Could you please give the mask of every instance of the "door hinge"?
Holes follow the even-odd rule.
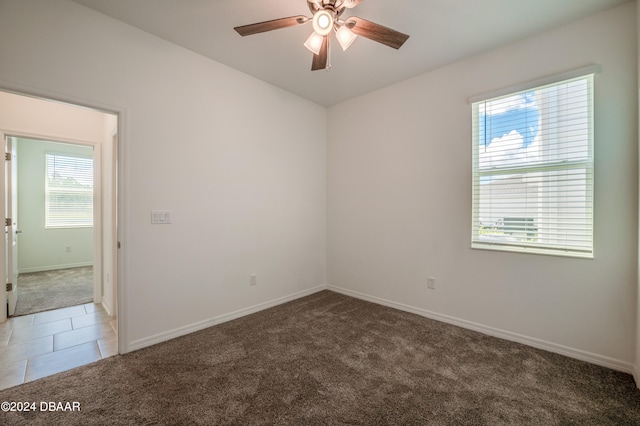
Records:
[[[13,286],[12,283],[6,283],[6,291],[8,292],[13,290]]]
[[[11,153],[5,153],[5,160],[7,161],[11,161],[12,155]]]
[[[5,226],[11,226],[12,224],[12,219],[10,218],[6,218],[5,221]]]

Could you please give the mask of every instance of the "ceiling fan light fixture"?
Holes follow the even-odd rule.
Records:
[[[345,26],[341,26],[336,32],[336,37],[344,52],[350,47],[357,37],[357,35],[353,33],[350,29]]]
[[[410,36],[376,23],[354,16],[344,19],[339,19],[346,10],[357,6],[365,0],[306,0],[309,9],[313,17],[298,15],[234,27],[235,31],[243,37],[251,35],[305,24],[312,21],[313,32],[304,43],[305,47],[313,53],[311,70],[330,69],[331,57],[332,30],[336,32],[336,37],[343,50],[347,50],[358,36],[374,41],[395,49],[401,48]]]
[[[313,28],[316,33],[322,36],[324,36],[330,33],[333,27],[334,21],[335,20],[333,14],[329,11],[325,9],[321,9],[314,14],[312,22]]]
[[[316,55],[319,55],[322,45],[324,38],[323,36],[315,32],[313,32],[309,37],[304,44],[306,48]]]

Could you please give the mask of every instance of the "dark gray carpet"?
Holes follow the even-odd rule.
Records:
[[[39,272],[20,274],[18,280],[18,299],[14,316],[24,315],[93,302],[93,269],[91,265],[87,267],[73,268]]]
[[[35,401],[80,402],[81,412],[0,413],[0,424],[68,425],[140,424],[179,425],[344,425],[486,425],[513,424],[556,425],[615,425],[640,424],[640,392],[629,375],[611,370],[323,290],[296,301],[123,356],[115,356],[96,363],[0,392],[0,401]]]

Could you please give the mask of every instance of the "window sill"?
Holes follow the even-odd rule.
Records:
[[[472,249],[476,249],[497,251],[515,253],[553,256],[574,258],[587,259],[594,259],[593,252],[580,252],[557,249],[549,249],[525,247],[509,246],[487,243],[473,242],[471,246]]]

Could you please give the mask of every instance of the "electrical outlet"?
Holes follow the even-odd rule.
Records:
[[[71,246],[66,246],[65,248],[65,252],[67,252],[67,253],[71,252]]]
[[[427,281],[427,285],[429,289],[433,289],[437,288],[435,286],[436,282],[435,284],[436,279],[433,277],[428,277]]]
[[[252,274],[251,276],[250,274],[250,285],[253,286],[257,284],[257,276],[256,274]]]

